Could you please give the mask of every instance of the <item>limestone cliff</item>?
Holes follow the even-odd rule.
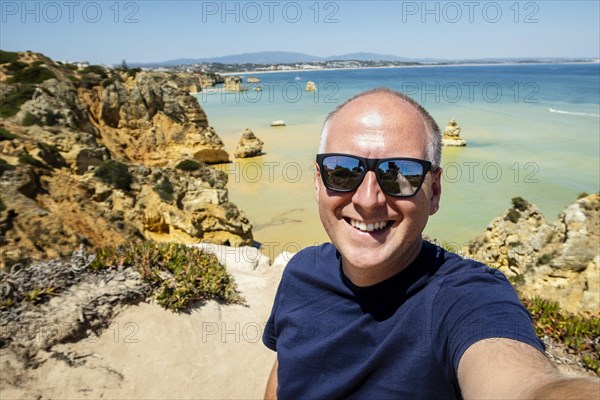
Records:
[[[473,240],[464,251],[470,257],[498,268],[516,283],[517,287],[525,296],[532,297],[536,295],[558,302],[567,311],[574,312],[589,311],[597,314],[600,310],[600,257],[599,253],[600,233],[600,193],[580,198],[564,210],[553,224],[549,224],[534,205],[520,198],[513,199],[513,207],[506,211],[504,215],[493,220],[485,233]]]
[[[188,73],[171,74],[136,70],[112,70],[93,65],[83,69],[54,62],[40,54],[28,52],[3,54],[14,55],[14,60],[0,59],[0,118],[0,228],[1,266],[23,259],[37,259],[71,254],[81,243],[91,248],[112,244],[134,237],[149,237],[160,240],[194,243],[205,241],[231,245],[248,244],[252,241],[251,227],[243,212],[227,200],[226,173],[212,169],[205,164],[229,160],[222,142],[208,122],[207,116],[190,92],[200,90],[202,76]],[[129,185],[118,187],[102,181],[94,171],[117,159],[123,167],[120,173],[129,175]]]

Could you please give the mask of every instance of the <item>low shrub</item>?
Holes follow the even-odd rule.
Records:
[[[508,220],[516,224],[521,215],[521,213],[514,208],[509,210],[506,217],[505,216],[505,220]]]
[[[133,267],[139,272],[143,279],[154,287],[157,293],[156,300],[162,307],[175,311],[181,311],[195,301],[212,299],[216,299],[230,303],[236,303],[243,304],[243,300],[236,291],[234,282],[224,266],[220,264],[214,255],[205,253],[198,249],[175,243],[157,243],[149,241],[141,242],[128,242],[120,246],[105,248],[98,251],[95,258],[90,267],[97,270],[109,268],[126,267]]]
[[[562,343],[569,348],[569,351],[578,354],[582,359],[582,363],[589,369],[600,375],[600,356],[596,348],[596,342],[600,335],[600,319],[596,316],[577,315],[568,313],[561,309],[558,303],[537,296],[532,299],[522,299],[524,304],[531,314],[536,332],[539,337],[547,336]]]
[[[14,165],[7,163],[4,159],[0,158],[0,176],[6,171],[15,170],[16,168]]]
[[[13,116],[19,111],[21,107],[26,101],[31,100],[33,95],[35,91],[35,87],[28,85],[23,85],[16,90],[4,96],[0,100],[0,117],[4,118],[8,118]]]
[[[178,163],[175,168],[178,169],[186,171],[194,171],[200,169],[202,166],[202,164],[194,160],[187,159]]]
[[[40,126],[43,125],[42,119],[34,114],[27,112],[24,117],[21,123],[22,123],[23,126],[29,126],[36,125]]]
[[[554,256],[554,255],[547,253],[545,254],[544,254],[538,258],[537,263],[539,265],[544,265],[548,264],[553,260]]]
[[[129,172],[127,165],[115,160],[104,160],[94,172],[94,176],[95,176],[104,182],[118,189],[129,190],[133,179],[132,175]]]
[[[19,57],[17,52],[12,52],[1,50],[0,51],[0,64],[5,64],[17,61]]]
[[[127,69],[127,75],[131,77],[135,77],[137,74],[138,73],[142,71],[142,69],[140,68],[131,68]]]
[[[0,141],[9,140],[11,140],[17,137],[17,136],[11,133],[4,128],[2,127],[0,127]]]
[[[154,190],[158,193],[160,198],[164,201],[171,202],[174,198],[173,194],[174,190],[170,181],[167,176],[164,176],[159,184],[154,186]]]
[[[108,76],[104,67],[97,65],[91,65],[89,66],[84,68],[81,72],[83,74],[90,74],[90,73],[99,75],[102,79],[104,79]]]
[[[44,121],[45,125],[49,126],[53,126],[57,125],[62,117],[62,115],[58,112],[48,112],[44,117]]]
[[[525,211],[527,208],[529,204],[526,200],[521,197],[515,197],[511,199],[513,207],[514,208],[520,211]]]
[[[56,75],[50,70],[48,68],[37,65],[35,66],[33,65],[26,68],[16,71],[12,77],[8,79],[8,83],[19,83],[38,84],[43,82],[49,79],[56,78]]]
[[[5,67],[8,71],[15,72],[25,68],[28,67],[28,64],[23,62],[18,61],[14,61]]]
[[[19,164],[26,165],[30,165],[34,167],[49,170],[53,169],[50,166],[39,160],[27,153],[21,153],[23,154],[19,155],[18,160]]]

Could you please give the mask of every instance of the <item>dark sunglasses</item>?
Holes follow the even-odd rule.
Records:
[[[378,159],[366,158],[352,155],[337,153],[317,154],[316,160],[320,169],[320,173],[324,184],[327,189],[338,192],[350,192],[355,190],[359,187],[368,171],[374,171],[381,188],[386,194],[397,197],[410,197],[415,195],[421,187],[427,173],[433,171],[431,162],[419,159],[401,157]]]

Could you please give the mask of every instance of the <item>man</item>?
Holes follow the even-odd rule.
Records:
[[[304,249],[290,261],[284,272],[263,338],[264,343],[278,354],[267,387],[265,398],[320,399],[345,398],[368,399],[399,399],[570,398],[596,398],[600,394],[598,382],[585,379],[563,379],[543,354],[543,345],[535,335],[529,316],[503,274],[471,260],[465,260],[421,239],[428,218],[439,209],[441,190],[441,149],[439,128],[429,114],[410,98],[386,88],[362,93],[338,107],[325,121],[317,160],[316,195],[321,221],[333,243]]]

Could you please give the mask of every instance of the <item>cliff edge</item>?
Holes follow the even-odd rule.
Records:
[[[92,249],[121,243],[127,239],[140,238],[188,243],[211,242],[236,246],[252,243],[251,225],[243,212],[228,200],[227,175],[210,167],[211,163],[228,162],[228,155],[198,102],[190,93],[201,90],[202,75],[189,73],[164,73],[143,71],[138,69],[108,69],[98,66],[79,67],[55,62],[41,54],[29,52],[0,52],[0,188],[0,226],[1,268],[29,260],[38,260],[69,255],[82,244]]]

